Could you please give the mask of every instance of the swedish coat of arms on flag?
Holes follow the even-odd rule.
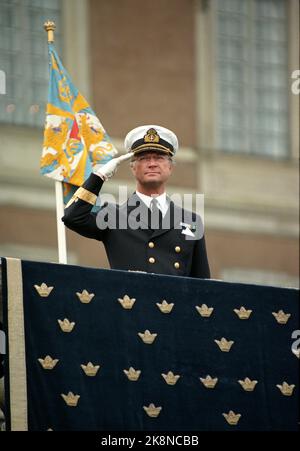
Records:
[[[64,196],[66,202],[71,195],[71,185],[81,186],[86,178],[90,175],[94,166],[98,164],[104,164],[117,154],[117,151],[111,142],[104,128],[84,97],[73,84],[67,72],[63,66],[55,50],[54,45],[49,43],[49,55],[50,75],[43,150],[41,161],[41,173],[56,180],[64,182]]]

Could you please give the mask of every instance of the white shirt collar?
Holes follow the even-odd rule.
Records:
[[[141,193],[136,190],[136,193],[140,198],[146,205],[149,209],[150,207],[151,202],[153,198],[154,197],[155,197],[158,203],[158,207],[161,211],[164,217],[169,207],[169,203],[167,197],[166,192],[158,196],[150,196],[146,195]]]

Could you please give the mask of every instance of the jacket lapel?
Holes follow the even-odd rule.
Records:
[[[182,220],[182,209],[174,204],[168,197],[169,203],[169,207],[167,212],[163,219],[162,226],[161,228],[153,231],[150,238],[154,238],[162,235],[173,229],[180,228],[180,223]]]
[[[149,227],[149,220],[150,210],[146,205],[139,197],[136,193],[133,193],[124,204],[121,205],[119,210],[120,212],[120,218],[123,224],[127,224],[127,227],[133,230],[139,230],[141,229],[147,232],[148,234],[151,233],[151,229]]]

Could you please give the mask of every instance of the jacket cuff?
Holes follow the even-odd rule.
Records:
[[[65,208],[67,208],[79,199],[85,201],[91,205],[95,205],[96,203],[99,192],[104,182],[100,177],[92,173],[82,186],[78,188],[70,200],[67,204]]]
[[[100,177],[92,173],[84,183],[81,187],[97,196],[98,196],[100,190],[104,182]]]

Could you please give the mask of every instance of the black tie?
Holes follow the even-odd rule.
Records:
[[[156,230],[161,228],[162,226],[162,222],[163,216],[162,218],[162,213],[158,206],[158,202],[156,198],[153,198],[150,205],[151,213],[151,220],[150,227],[152,230]]]

